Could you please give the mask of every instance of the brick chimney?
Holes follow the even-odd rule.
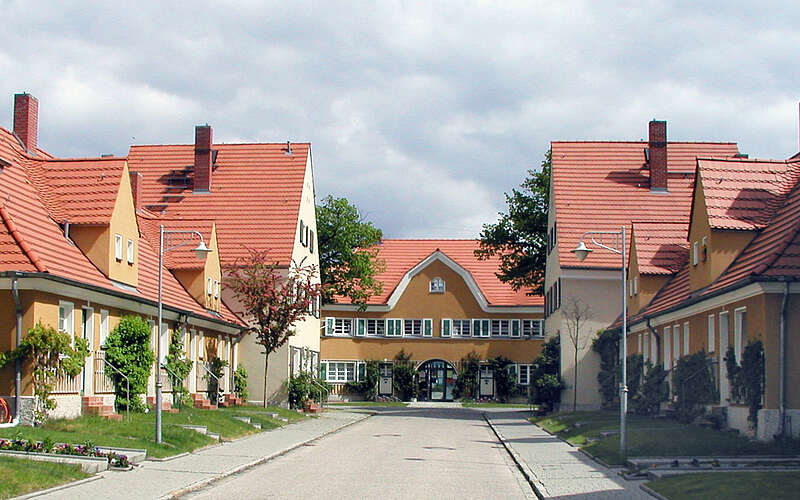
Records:
[[[13,126],[14,132],[24,145],[29,152],[36,154],[38,133],[38,100],[30,94],[24,93],[14,95],[14,121]]]
[[[211,190],[212,172],[212,128],[208,124],[195,127],[194,173],[194,192],[203,191],[207,192]]]
[[[142,186],[143,178],[142,174],[134,171],[129,171],[133,199],[135,211],[138,212],[142,207]]]
[[[668,191],[667,142],[666,121],[661,121],[653,120],[649,122],[649,158],[650,180],[650,187],[651,191]]]

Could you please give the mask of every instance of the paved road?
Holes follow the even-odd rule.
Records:
[[[219,482],[207,489],[194,493],[191,498],[217,499],[286,498],[378,498],[382,499],[399,498],[501,498],[528,499],[535,498],[531,489],[479,412],[467,409],[447,408],[399,408],[384,411],[366,420],[248,471]]]

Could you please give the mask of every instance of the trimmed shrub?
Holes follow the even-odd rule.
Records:
[[[457,376],[454,394],[456,398],[467,399],[477,399],[479,385],[480,369],[480,356],[474,351],[461,359],[461,370]]]
[[[145,405],[139,396],[145,394],[148,379],[155,360],[155,356],[150,348],[150,325],[138,316],[123,316],[116,328],[110,332],[106,342],[106,360],[128,377],[130,384],[130,394],[127,393],[126,380],[113,370],[109,370],[115,389],[117,408],[121,410],[128,408],[133,411],[144,411]]]
[[[393,388],[399,398],[404,401],[408,401],[418,396],[418,385],[416,382],[416,371],[412,363],[410,354],[406,354],[402,348],[401,351],[396,355],[393,370]]]
[[[673,372],[673,391],[676,396],[674,406],[676,417],[681,422],[690,423],[705,412],[705,404],[711,403],[717,400],[717,394],[711,358],[707,358],[705,351],[701,351],[679,358]]]

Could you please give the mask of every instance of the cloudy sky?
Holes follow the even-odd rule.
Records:
[[[414,2],[252,1],[202,2],[45,2],[0,0],[4,21],[0,36],[0,126],[11,128],[13,92],[28,91],[40,100],[40,145],[57,156],[93,156],[105,153],[125,154],[131,144],[192,143],[194,124],[211,123],[216,141],[312,142],[318,198],[330,194],[349,198],[390,237],[473,237],[504,208],[504,193],[520,183],[528,169],[538,167],[551,139],[637,140],[645,138],[648,119],[667,119],[670,140],[736,141],[752,157],[787,158],[798,151],[798,102],[800,95],[800,4],[794,2],[628,1]]]

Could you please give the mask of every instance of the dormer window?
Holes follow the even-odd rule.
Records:
[[[698,265],[699,259],[699,244],[698,240],[693,242],[692,251],[692,263],[694,266]]]
[[[436,277],[430,281],[429,288],[430,293],[445,293],[445,282],[441,277]]]
[[[115,234],[115,259],[121,262],[123,259],[123,238],[121,234]]]
[[[703,236],[702,241],[701,257],[702,261],[706,261],[707,260],[708,250],[707,240],[707,236]]]
[[[213,279],[209,277],[207,280],[207,293],[210,297],[212,295],[213,291]]]
[[[217,299],[219,298],[220,290],[220,282],[216,280],[214,282],[214,298]]]

